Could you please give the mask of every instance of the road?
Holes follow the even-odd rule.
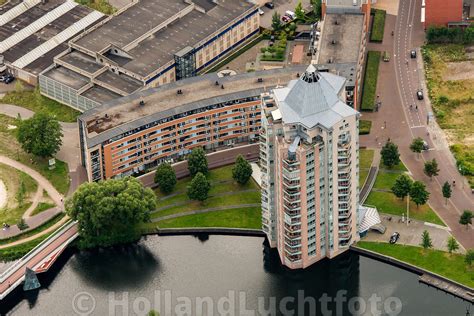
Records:
[[[474,197],[467,185],[462,185],[465,181],[457,170],[455,162],[445,141],[441,141],[442,134],[437,132],[437,124],[427,125],[427,115],[431,110],[426,91],[424,91],[425,99],[420,101],[416,99],[416,90],[425,86],[421,57],[418,49],[418,55],[416,59],[410,58],[410,50],[419,48],[424,43],[424,34],[420,19],[421,0],[400,1],[397,17],[387,15],[387,20],[384,43],[380,44],[369,44],[369,50],[387,50],[392,52],[393,59],[388,63],[381,63],[377,90],[382,106],[378,113],[363,114],[363,118],[373,119],[373,131],[372,135],[361,137],[361,144],[371,147],[380,147],[389,138],[398,144],[402,160],[412,174],[415,179],[424,181],[430,194],[429,204],[451,229],[453,234],[466,249],[474,248],[474,231],[471,225],[468,229],[458,223],[460,214],[466,209],[474,210]],[[424,152],[420,158],[410,151],[409,146],[414,137],[420,137],[426,140],[430,145],[430,150]],[[431,180],[424,174],[423,169],[424,162],[434,158],[438,161],[440,171],[438,176]],[[453,195],[446,206],[440,189],[445,181],[452,182],[454,179],[458,185],[453,190]],[[390,36],[391,30],[394,30],[394,37]],[[437,138],[433,139],[434,134]]]

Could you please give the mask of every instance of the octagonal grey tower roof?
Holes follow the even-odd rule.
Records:
[[[310,129],[319,123],[327,128],[331,127],[342,118],[357,114],[357,111],[347,105],[340,99],[339,95],[344,86],[346,78],[326,72],[318,72],[314,65],[309,65],[305,72],[299,79],[290,81],[287,87],[274,89],[273,91],[282,115],[283,122],[288,123],[301,123]]]

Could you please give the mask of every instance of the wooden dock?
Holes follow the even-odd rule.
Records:
[[[450,282],[447,282],[439,278],[437,278],[428,274],[424,274],[420,276],[419,281],[426,284],[437,288],[446,292],[454,295],[474,303],[474,292]]]

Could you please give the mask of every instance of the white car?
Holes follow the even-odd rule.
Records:
[[[259,7],[258,11],[260,15],[263,15],[265,12],[260,8]]]

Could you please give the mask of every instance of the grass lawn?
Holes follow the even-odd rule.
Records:
[[[52,226],[61,220],[65,215],[65,213],[59,213],[41,225],[35,228],[15,236],[8,238],[4,239],[0,239],[0,245],[4,245],[27,237],[32,236]]]
[[[382,189],[391,190],[396,180],[401,174],[402,173],[388,173],[381,170],[378,174],[374,184],[374,188],[378,189]]]
[[[422,51],[429,95],[437,121],[440,126],[448,136],[450,147],[457,161],[463,168],[472,188],[474,188],[474,130],[471,125],[474,120],[474,79],[468,76],[469,69],[455,62],[466,62],[468,59],[463,45],[455,44],[432,44],[423,46]],[[459,75],[460,80],[449,80],[448,75]]]
[[[17,224],[21,218],[22,216],[32,203],[30,202],[26,202],[28,203],[25,203],[21,206],[16,205],[15,207],[9,208],[4,208],[0,210],[0,222],[2,223],[6,223],[12,225]]]
[[[15,136],[15,129],[8,129],[8,125],[16,125],[16,119],[0,114],[0,155],[3,155],[20,162],[36,170],[52,183],[61,194],[66,194],[69,188],[69,184],[68,167],[66,163],[56,159],[56,168],[52,170],[49,170],[48,161],[45,159],[38,158],[23,151]]]
[[[1,100],[2,103],[17,105],[28,109],[34,112],[38,112],[43,111],[52,115],[56,117],[59,121],[68,122],[76,122],[77,118],[81,113],[69,107],[58,102],[48,98],[41,95],[38,89],[31,91],[25,91],[19,92],[13,91],[7,92],[5,96]]]
[[[117,11],[109,2],[108,0],[75,0],[76,2],[89,7],[93,9],[108,15],[110,15]]]
[[[464,261],[464,256],[459,254],[450,254],[446,252],[438,250],[425,250],[420,247],[410,246],[404,245],[361,241],[356,244],[361,248],[366,249],[389,256],[414,265],[466,285],[470,287],[474,287],[474,267],[469,268]]]
[[[383,42],[386,13],[386,10],[374,9],[375,12],[373,20],[372,29],[370,37],[370,41],[373,42]]]
[[[372,121],[368,120],[360,120],[359,123],[359,135],[363,135],[370,134],[371,127],[372,123]]]
[[[34,215],[38,214],[51,208],[55,207],[55,204],[50,203],[40,202],[37,206],[33,211],[31,215],[33,216]]]
[[[361,187],[364,185],[365,181],[368,176],[371,165],[373,160],[374,154],[374,150],[368,149],[361,149],[359,152],[359,187]]]
[[[194,220],[198,226],[205,227],[219,226],[224,227],[248,227],[249,223],[255,223],[255,219],[244,217],[250,214],[250,210],[258,209],[258,219],[260,222],[260,207],[254,207],[225,210],[226,206],[233,206],[245,204],[259,204],[261,199],[260,190],[258,186],[252,179],[245,185],[240,185],[232,179],[232,171],[233,165],[230,165],[208,171],[207,177],[211,184],[211,188],[209,193],[209,197],[205,202],[194,201],[189,199],[186,193],[186,188],[192,180],[190,176],[179,180],[172,193],[165,195],[158,189],[155,191],[158,198],[157,208],[164,208],[151,214],[152,219],[168,215],[210,208],[221,208],[224,210],[203,214],[184,216],[188,219],[175,219],[169,220],[170,225],[183,225],[188,222],[187,226],[194,226],[191,224]],[[148,223],[143,227],[148,229],[156,227],[157,223]],[[225,222],[227,217],[234,219],[227,224]],[[160,227],[164,221],[160,221]],[[205,224],[206,220],[210,223]],[[259,222],[258,227],[262,226]],[[178,226],[169,226],[172,227],[180,227]]]
[[[261,229],[261,211],[260,207],[251,207],[249,208],[242,208],[192,215],[161,221],[157,223],[147,223],[148,227],[157,226],[161,228],[199,227],[215,227],[238,228]]]
[[[0,249],[0,261],[6,262],[18,259],[24,256],[25,255],[45,239],[49,237],[53,232],[51,232],[35,239],[18,245],[2,249]]]
[[[376,91],[378,75],[378,70],[381,57],[381,52],[375,51],[369,51],[368,54],[367,61],[364,78],[364,82],[362,94],[361,111],[373,111],[375,106]]]
[[[387,192],[381,192],[371,191],[365,203],[367,205],[372,205],[376,206],[378,211],[381,213],[391,214],[399,216],[406,213],[406,199],[402,200],[396,197],[393,193]],[[437,215],[427,204],[418,206],[410,200],[410,218],[428,222],[444,226],[446,225],[442,221]]]

